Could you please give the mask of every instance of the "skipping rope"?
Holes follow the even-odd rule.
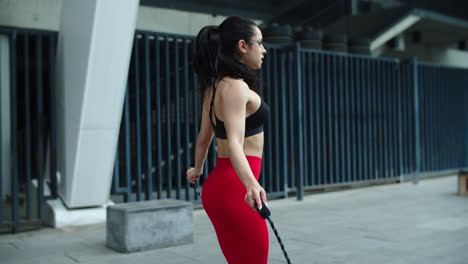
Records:
[[[263,209],[259,210],[255,203],[255,207],[257,211],[263,219],[267,219],[280,245],[281,249],[288,264],[291,264],[290,260],[284,246],[276,228],[273,222],[270,217],[271,213],[266,205],[262,200],[262,208]],[[195,184],[191,184],[191,185],[197,194],[200,198],[201,200],[201,194],[199,190]]]

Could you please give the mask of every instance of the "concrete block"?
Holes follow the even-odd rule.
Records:
[[[161,248],[190,243],[193,243],[193,207],[192,203],[178,200],[154,200],[150,201],[145,201],[126,203],[107,207],[107,246],[117,251],[127,253],[152,249]]]

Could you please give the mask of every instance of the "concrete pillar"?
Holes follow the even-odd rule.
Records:
[[[68,208],[74,208],[100,206],[108,202],[117,143],[133,39],[139,4],[139,0],[63,0],[60,24],[57,59],[57,131],[59,187],[59,195]]]

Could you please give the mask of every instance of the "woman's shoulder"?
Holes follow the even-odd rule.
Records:
[[[218,86],[224,95],[225,94],[233,94],[231,93],[240,94],[238,93],[243,94],[247,93],[251,90],[250,89],[245,81],[241,79],[237,79],[230,77],[223,77],[218,84]]]

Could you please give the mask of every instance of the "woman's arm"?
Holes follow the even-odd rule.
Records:
[[[241,80],[233,80],[226,84],[230,86],[223,89],[222,104],[222,110],[228,141],[230,159],[235,171],[244,185],[247,191],[245,200],[249,205],[250,207],[254,208],[254,202],[256,203],[258,208],[261,209],[262,205],[262,201],[266,202],[266,193],[255,178],[245,155],[243,148],[244,142],[245,126],[246,106],[249,98],[250,90],[246,83]]]
[[[202,112],[201,125],[199,133],[195,147],[195,166],[187,171],[187,180],[191,183],[198,181],[200,176],[203,174],[203,169],[205,160],[210,146],[214,135],[214,132],[209,119],[209,110],[206,104],[204,103],[202,108]]]

